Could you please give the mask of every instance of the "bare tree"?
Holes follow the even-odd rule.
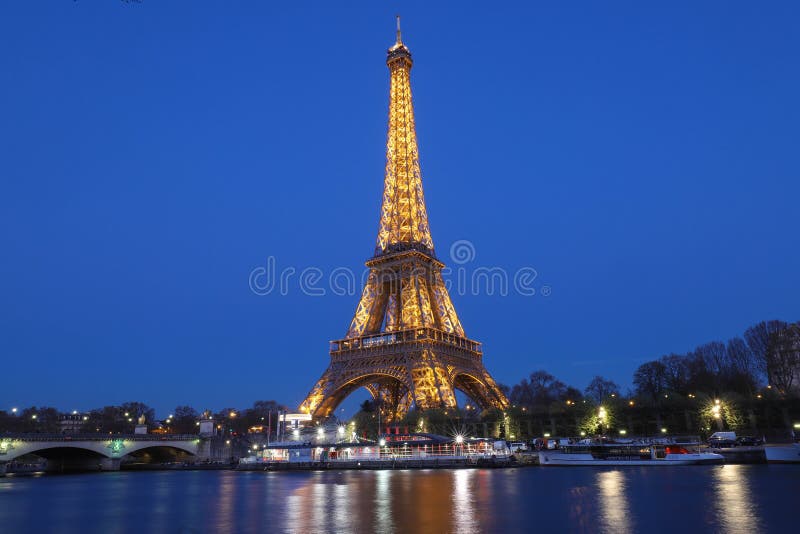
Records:
[[[634,374],[633,382],[636,387],[637,394],[645,397],[649,397],[654,401],[658,399],[665,391],[667,382],[666,375],[666,366],[660,361],[652,361],[641,365],[639,367]]]
[[[772,336],[776,333],[787,328],[788,324],[782,321],[774,320],[769,321],[763,321],[747,329],[744,335],[747,344],[752,354],[756,367],[768,383],[772,383],[773,379],[770,368],[770,357],[769,352]]]
[[[595,402],[600,403],[610,396],[619,394],[619,386],[615,383],[600,376],[595,376],[587,387],[585,391],[586,396],[593,399]]]
[[[766,355],[766,362],[770,381],[782,396],[792,393],[796,382],[800,379],[800,323],[796,323],[786,327],[785,329],[774,332],[771,336]]]

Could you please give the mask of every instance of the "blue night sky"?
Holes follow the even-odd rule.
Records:
[[[541,367],[581,389],[598,373],[629,387],[634,369],[643,361],[735,335],[761,319],[797,320],[800,299],[798,229],[800,117],[800,5],[796,2],[519,2],[436,5],[431,2],[188,2],[49,1],[4,3],[0,11],[0,185],[0,354],[2,361],[1,409],[34,404],[81,410],[134,399],[153,405],[162,417],[179,403],[214,409],[249,406],[256,399],[275,399],[296,408],[328,363],[328,340],[344,336],[359,296],[331,294],[327,278],[339,266],[361,275],[374,246],[382,189],[389,83],[384,53],[394,40],[394,13],[403,14],[403,36],[415,59],[412,79],[426,198],[437,255],[453,268],[449,247],[458,239],[472,242],[476,259],[462,266],[468,274],[478,267],[535,268],[537,295],[451,294],[469,337],[484,342],[486,365],[498,381],[512,384]],[[256,295],[249,287],[250,274],[273,257],[277,269],[296,268],[286,294]],[[322,270],[325,296],[303,295],[297,273],[312,266]]]

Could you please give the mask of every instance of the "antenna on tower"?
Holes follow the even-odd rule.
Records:
[[[396,15],[396,22],[397,26],[396,35],[396,40],[397,44],[402,44],[401,37],[401,36],[400,15]]]

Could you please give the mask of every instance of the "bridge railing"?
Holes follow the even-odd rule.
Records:
[[[100,441],[117,440],[140,441],[188,441],[200,439],[198,435],[186,434],[103,434],[97,433],[75,434],[47,433],[0,433],[0,439],[6,440],[43,441]]]

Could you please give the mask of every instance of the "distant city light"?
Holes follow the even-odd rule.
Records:
[[[667,428],[661,428],[661,432],[663,433],[667,433]]]
[[[626,435],[627,431],[623,429],[621,429],[620,431],[619,429],[619,434],[622,435]]]
[[[545,432],[544,437],[549,438],[551,436],[550,433],[546,433]]]

